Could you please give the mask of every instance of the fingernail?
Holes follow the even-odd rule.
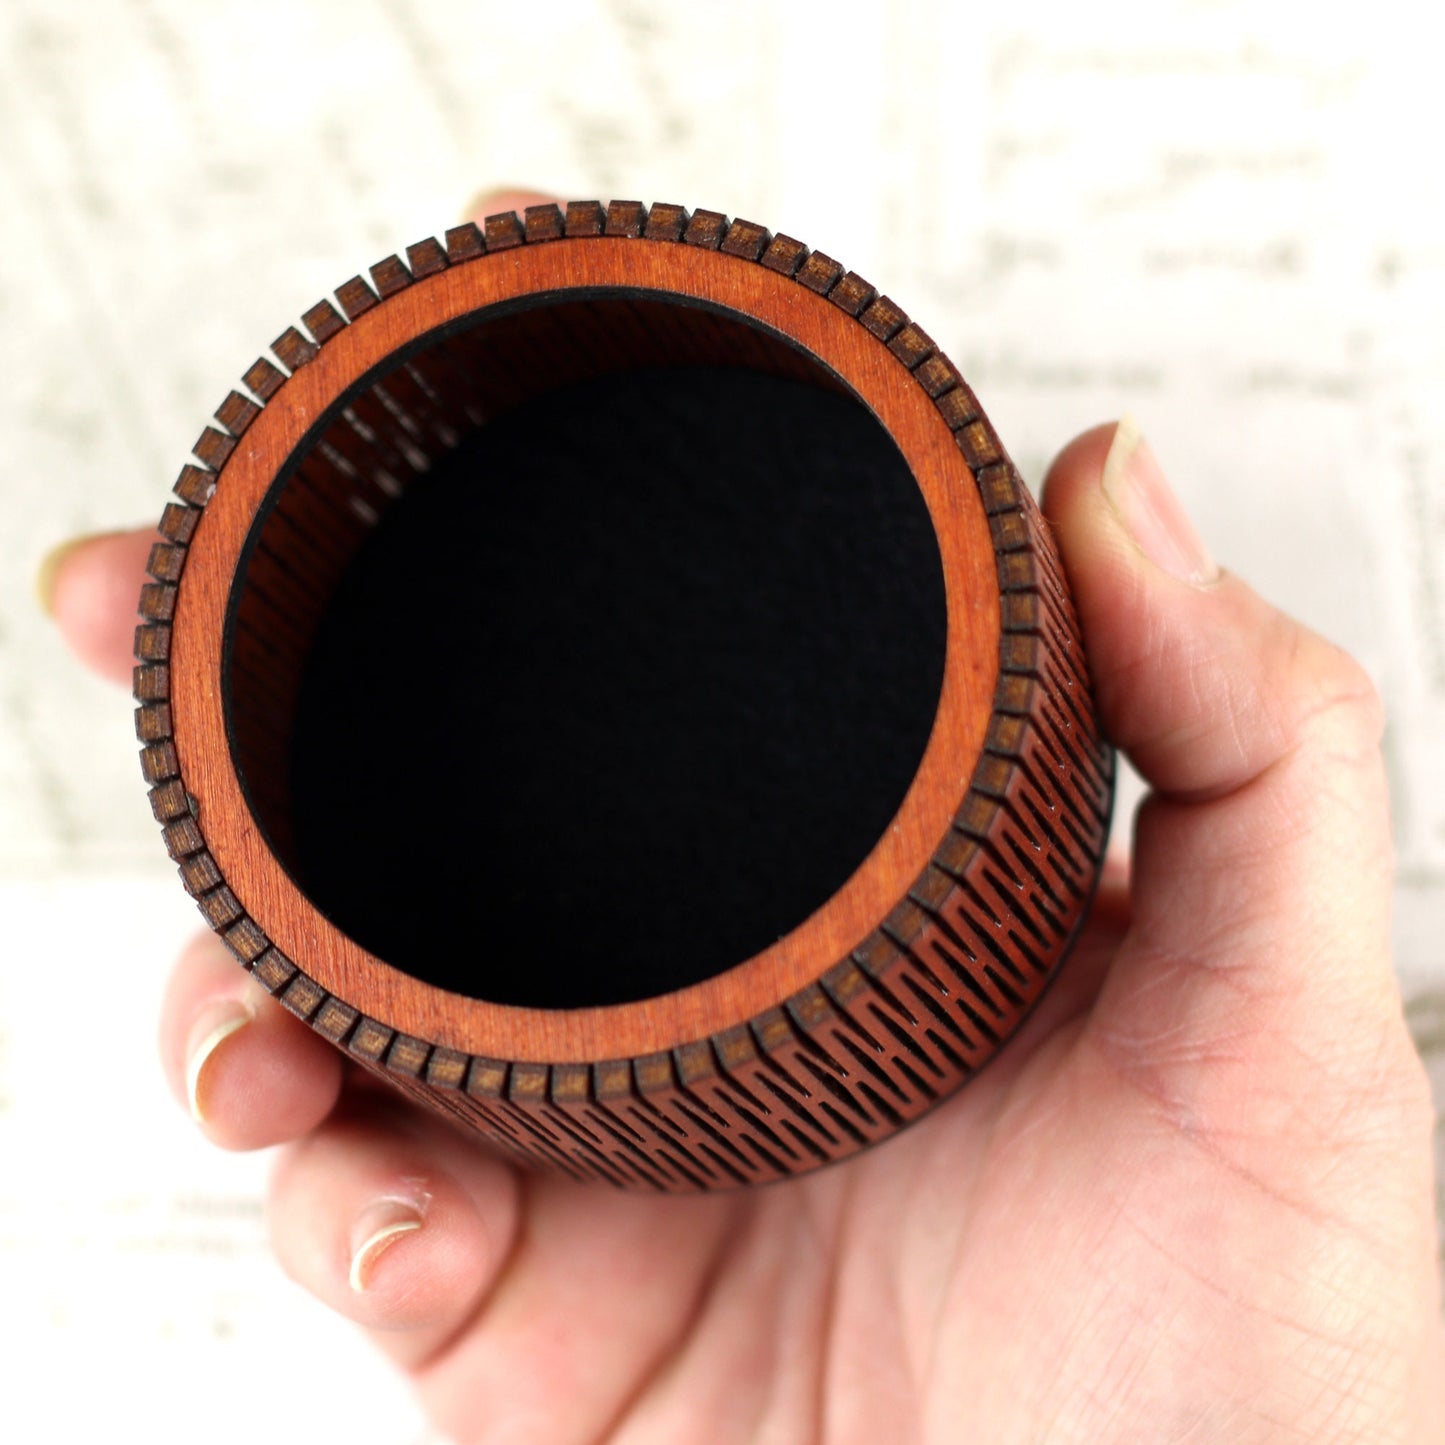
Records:
[[[388,1197],[377,1201],[364,1210],[353,1225],[352,1236],[353,1243],[348,1281],[355,1292],[363,1292],[368,1288],[378,1259],[399,1239],[422,1228],[423,1218],[421,1209],[411,1199]]]
[[[1102,489],[1114,512],[1141,551],[1153,563],[1177,579],[1198,586],[1214,581],[1219,569],[1165,477],[1154,454],[1131,416],[1124,416],[1118,425],[1102,471]]]
[[[59,576],[67,559],[77,550],[95,540],[114,534],[107,532],[98,532],[70,538],[52,547],[41,560],[35,576],[35,587],[37,599],[41,608],[46,615],[55,618],[55,593]]]
[[[191,1045],[187,1053],[185,1083],[191,1113],[196,1122],[204,1124],[207,1120],[204,1091],[207,1068],[224,1042],[253,1020],[254,1011],[240,1000],[224,1000],[212,1005],[199,1016],[191,1030]]]

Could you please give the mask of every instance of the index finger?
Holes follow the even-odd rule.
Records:
[[[55,620],[66,645],[84,665],[109,680],[130,686],[134,661],[134,635],[138,620],[138,602],[145,579],[147,558],[158,536],[153,527],[81,537],[60,547],[43,563],[40,587],[42,601]]]

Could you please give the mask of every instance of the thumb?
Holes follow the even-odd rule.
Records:
[[[1382,708],[1367,675],[1347,655],[1261,600],[1245,583],[1217,568],[1173,495],[1151,450],[1129,421],[1088,433],[1069,446],[1050,471],[1044,500],[1070,575],[1096,681],[1102,726],[1153,787],[1136,820],[1132,921],[1090,1025],[1113,1059],[1192,1127],[1241,1123],[1241,1110],[1257,1107],[1272,1118],[1301,1100],[1328,1110],[1339,1093],[1359,1096],[1365,1072],[1396,1064],[1391,1080],[1414,1098],[1419,1070],[1404,1030],[1388,947],[1391,851],[1380,739]]]

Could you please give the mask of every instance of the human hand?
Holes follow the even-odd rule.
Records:
[[[460,1441],[974,1441],[1432,1441],[1445,1434],[1445,1363],[1434,1262],[1428,1089],[1402,1021],[1387,945],[1390,850],[1376,696],[1356,665],[1214,568],[1130,429],[1103,427],[1075,441],[1054,464],[1044,496],[1075,591],[1105,727],[1155,789],[1139,813],[1132,880],[1110,870],[1084,936],[1050,993],[1002,1055],[955,1098],[890,1143],[801,1180],[736,1195],[654,1199],[524,1173],[367,1080],[250,981],[210,934],[195,943],[174,973],[161,1030],[166,1071],[210,1138],[227,1148],[281,1144],[269,1207],[276,1251],[285,1269],[331,1307],[362,1324],[412,1379],[437,1424]],[[92,539],[65,555],[52,578],[53,605],[66,640],[94,667],[128,681],[133,611],[151,533]],[[490,211],[543,198],[490,198]]]

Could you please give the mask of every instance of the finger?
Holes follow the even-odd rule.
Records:
[[[279,1156],[267,1205],[273,1246],[285,1271],[332,1309],[375,1332],[378,1343],[397,1362],[411,1369],[434,1356],[475,1312],[505,1266],[519,1228],[520,1188],[515,1170],[438,1120],[427,1119],[390,1093],[372,1092],[346,1100],[333,1119]]]
[[[506,1271],[492,1286],[474,1320],[415,1377],[433,1421],[467,1439],[475,1428],[478,1400],[494,1402],[498,1438],[576,1445],[612,1437],[612,1427],[682,1347],[708,1300],[721,1262],[759,1202],[746,1194],[670,1197],[631,1194],[541,1176],[528,1180],[525,1221]],[[764,1231],[771,1268],[755,1272],[751,1301],[765,1300],[784,1275],[816,1260],[817,1241],[808,1227]],[[778,1208],[784,1221],[805,1211]]]
[[[1244,786],[1306,738],[1312,714],[1342,703],[1341,715],[1373,753],[1381,713],[1368,677],[1347,655],[1262,600],[1239,580],[1219,571],[1181,509],[1148,446],[1128,421],[1080,436],[1056,461],[1046,483],[1044,508],[1055,525],[1087,637],[1105,727],[1156,790],[1187,801],[1225,795]]]
[[[503,187],[486,190],[477,195],[465,209],[464,218],[481,225],[488,216],[511,212],[523,215],[529,206],[558,203],[558,198],[551,194],[519,187]]]
[[[286,1272],[331,1308],[369,1329],[379,1348],[412,1373],[433,1421],[471,1436],[481,1409],[519,1439],[545,1439],[555,1445],[599,1439],[601,1425],[614,1417],[680,1337],[715,1261],[724,1221],[741,1208],[738,1199],[635,1197],[553,1178],[520,1179],[513,1169],[446,1126],[380,1093],[361,1101],[349,1096],[334,1118],[280,1155],[268,1204],[273,1246]]]
[[[245,973],[214,934],[199,935],[181,956],[168,985],[160,1025],[161,1059],[172,1090],[214,1143],[229,1149],[254,1149],[298,1138],[317,1126],[335,1106],[342,1082],[342,1055],[285,1010]]]
[[[1400,1011],[1387,949],[1390,847],[1379,739],[1382,715],[1376,694],[1358,664],[1215,567],[1167,485],[1152,453],[1129,424],[1091,432],[1070,445],[1051,470],[1044,499],[1070,575],[1095,679],[1102,723],[1154,789],[1136,821],[1131,927],[1101,998],[1100,1029],[1125,1056],[1169,1075],[1171,1090],[1188,1077],[1226,1080],[1230,1069],[1201,1067],[1223,1053],[1248,1069],[1267,1047],[1285,1048],[1308,1075],[1342,1052],[1374,1047]]]
[[[151,548],[158,539],[153,528],[80,537],[58,547],[43,561],[37,585],[43,603],[54,618],[65,641],[81,662],[108,680],[130,685],[134,663],[134,640],[141,589],[146,580],[146,564]]]

